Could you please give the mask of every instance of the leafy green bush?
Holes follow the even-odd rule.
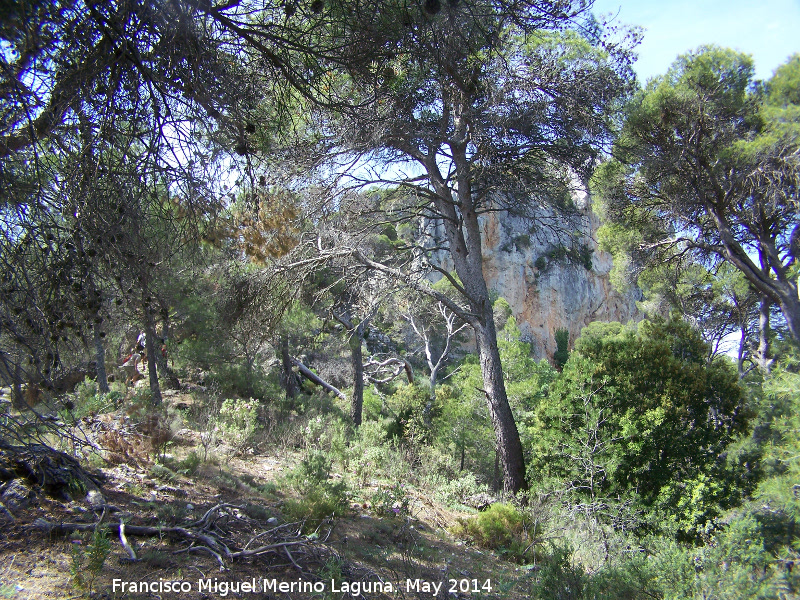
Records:
[[[726,461],[728,447],[749,429],[751,415],[734,367],[724,359],[708,362],[708,349],[698,334],[683,322],[644,321],[635,329],[616,323],[592,324],[584,330],[561,375],[535,411],[532,458],[529,473],[542,486],[548,478],[559,482],[572,497],[567,500],[584,505],[589,502],[600,518],[603,508],[613,499],[633,496],[652,516],[650,523],[657,528],[667,524],[686,538],[696,538],[726,509],[741,501],[747,490],[743,485],[743,465]]]
[[[405,491],[403,484],[397,483],[388,487],[379,486],[377,490],[372,494],[371,501],[372,510],[376,515],[403,518],[409,516],[410,512],[410,503]]]
[[[325,453],[318,451],[313,451],[301,460],[300,464],[287,475],[287,483],[303,497],[299,500],[289,499],[285,502],[283,511],[290,520],[305,520],[304,531],[314,530],[325,518],[342,514],[348,506],[349,496],[347,485],[343,479],[334,482],[330,480],[332,461]]]
[[[252,399],[227,399],[222,402],[214,423],[214,427],[220,437],[237,452],[242,452],[251,444],[253,436],[257,428],[257,421],[258,401]]]
[[[497,550],[506,558],[522,563],[532,559],[536,532],[533,521],[514,506],[506,503],[495,503],[475,517],[469,518],[459,518],[453,530],[454,534],[467,539],[480,547]]]

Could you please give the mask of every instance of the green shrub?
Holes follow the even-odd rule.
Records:
[[[234,453],[240,453],[249,447],[257,428],[257,419],[258,401],[252,399],[226,399],[222,403],[214,421],[214,429],[225,442],[234,449]]]
[[[199,454],[193,449],[183,460],[178,463],[179,470],[184,474],[191,475],[195,473],[201,464],[202,460]]]
[[[464,505],[467,499],[480,493],[486,491],[486,487],[479,484],[474,474],[470,473],[464,473],[460,477],[441,484],[436,489],[436,496],[438,501],[451,506]]]
[[[72,584],[77,589],[91,596],[95,580],[101,571],[111,550],[111,545],[106,528],[98,526],[94,528],[89,542],[84,546],[83,540],[73,540],[71,548],[72,552],[70,570]]]
[[[532,551],[535,543],[534,536],[536,532],[532,520],[512,505],[504,503],[495,503],[475,517],[466,519],[460,518],[454,528],[454,534],[467,539],[478,546],[499,551],[504,557],[519,562],[525,562],[533,557]]]
[[[374,513],[379,516],[384,516],[402,518],[409,516],[410,512],[410,504],[409,499],[406,495],[404,486],[400,482],[388,487],[380,486],[372,495],[370,504]]]
[[[317,529],[325,519],[342,515],[346,509],[347,505],[346,498],[329,488],[310,489],[301,500],[287,499],[282,510],[287,519],[291,521],[304,521],[303,532],[308,533]]]
[[[287,479],[288,484],[302,496],[301,500],[288,499],[284,505],[284,512],[290,520],[305,520],[304,531],[314,530],[325,518],[342,514],[348,505],[349,497],[347,486],[345,480],[330,481],[332,461],[324,452],[313,451],[304,458],[299,465],[288,474]]]
[[[533,480],[543,485],[548,478],[570,491],[568,501],[585,506],[590,502],[592,512],[605,523],[616,523],[617,511],[605,516],[603,506],[616,499],[633,497],[639,508],[654,515],[650,522],[657,529],[665,525],[683,539],[695,539],[726,509],[738,503],[747,491],[744,465],[726,463],[727,448],[749,430],[751,414],[734,368],[725,360],[708,361],[708,348],[698,333],[682,321],[644,321],[636,328],[614,323],[594,323],[584,329],[560,376],[535,410],[530,437],[534,446],[528,470]],[[619,522],[626,530],[633,523]]]
[[[96,382],[86,379],[77,385],[73,397],[73,403],[74,407],[69,415],[63,415],[69,419],[80,419],[86,416],[100,413],[106,411],[113,410],[122,398],[122,394],[117,390],[113,390],[106,394],[99,393]]]
[[[539,563],[539,570],[530,595],[535,598],[543,598],[555,600],[580,600],[585,599],[586,575],[582,567],[573,563],[572,558],[572,553],[568,546],[552,546],[551,552]]]

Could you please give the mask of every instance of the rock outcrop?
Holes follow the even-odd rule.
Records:
[[[502,211],[488,213],[482,217],[484,273],[489,289],[508,301],[524,339],[532,344],[536,358],[551,358],[556,349],[555,330],[563,328],[569,331],[570,347],[583,327],[594,321],[627,321],[640,318],[635,302],[641,298],[638,289],[624,295],[615,289],[609,280],[613,257],[599,249],[595,237],[600,220],[592,211],[589,198],[585,195],[576,199],[581,214],[566,231],[555,215],[550,214],[534,220]],[[433,258],[450,271],[453,264],[445,253],[440,253]],[[425,231],[435,239],[441,237],[435,224],[429,224]]]

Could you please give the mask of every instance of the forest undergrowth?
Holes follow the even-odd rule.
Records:
[[[726,359],[708,362],[697,334],[679,322],[645,322],[636,327],[607,324],[587,328],[560,372],[546,362],[534,362],[511,317],[502,329],[501,342],[510,392],[528,454],[530,490],[514,497],[500,491],[488,420],[474,386],[477,364],[464,357],[447,384],[437,387],[432,408],[428,403],[430,390],[420,383],[375,387],[365,393],[363,424],[353,429],[346,402],[310,387],[291,401],[275,392],[272,400],[241,397],[213,382],[166,392],[161,408],[151,407],[148,387],[116,385],[105,395],[88,379],[72,393],[35,408],[44,421],[25,413],[7,412],[5,424],[80,458],[86,470],[99,472],[105,499],[99,505],[83,499],[88,490],[78,485],[56,500],[28,481],[19,489],[4,483],[3,590],[8,597],[55,597],[61,594],[120,597],[149,597],[113,588],[113,579],[148,578],[195,581],[193,570],[229,583],[269,573],[282,581],[324,582],[325,590],[292,597],[346,597],[332,582],[357,583],[362,597],[429,597],[430,591],[398,589],[405,580],[443,583],[439,597],[534,598],[792,598],[796,592],[796,446],[800,376],[791,350],[768,377],[757,376],[740,384]],[[716,393],[719,409],[702,423],[692,394],[705,402]],[[367,589],[370,581],[394,582],[393,591]],[[132,546],[121,543],[120,523],[125,523]],[[643,405],[642,385],[656,401]],[[695,412],[691,427],[680,417]],[[55,420],[64,436],[46,426]],[[456,581],[452,595],[441,591]]]

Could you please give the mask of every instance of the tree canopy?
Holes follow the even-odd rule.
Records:
[[[781,67],[765,85],[755,85],[751,58],[733,51],[707,46],[679,58],[666,75],[652,80],[627,108],[622,133],[615,145],[615,159],[604,165],[597,186],[610,220],[628,225],[632,237],[626,244],[634,266],[674,260],[689,254],[709,265],[729,260],[762,296],[779,306],[792,338],[800,340],[800,307],[797,260],[800,225],[797,194],[798,186],[800,135],[798,111],[791,82],[796,79],[800,61],[795,57]]]

